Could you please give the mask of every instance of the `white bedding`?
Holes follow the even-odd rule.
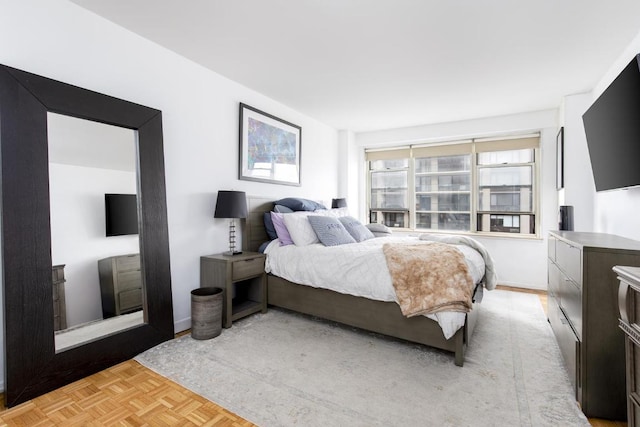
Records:
[[[392,236],[372,239],[358,243],[327,247],[319,243],[306,246],[298,246],[292,245],[280,246],[277,239],[271,242],[265,250],[266,258],[265,271],[295,283],[329,289],[341,293],[382,301],[397,301],[395,293],[382,249],[384,243],[430,244],[431,243],[414,237],[402,237]],[[457,330],[464,325],[465,313],[449,312],[442,312],[427,316],[439,323],[447,340],[454,335]],[[483,258],[477,251],[466,245],[454,245],[465,255],[470,274],[475,283],[480,282],[485,274],[485,264]]]

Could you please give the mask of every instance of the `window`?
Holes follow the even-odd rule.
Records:
[[[382,223],[388,226],[422,230],[456,231],[534,235],[536,231],[536,159],[539,140],[538,135],[500,140],[477,140],[438,145],[426,145],[390,150],[367,151],[368,170],[370,222]]]

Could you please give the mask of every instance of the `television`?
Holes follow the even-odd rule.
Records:
[[[138,234],[138,217],[137,198],[135,194],[105,194],[105,204],[106,236],[109,237],[113,236],[130,235]]]
[[[632,60],[583,115],[583,120],[596,189],[597,192],[609,190],[640,186],[640,53]]]

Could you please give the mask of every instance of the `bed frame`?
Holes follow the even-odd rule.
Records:
[[[482,290],[482,286],[477,286],[474,298],[473,310],[466,315],[465,325],[456,332],[454,336],[446,340],[438,323],[424,316],[406,317],[402,314],[398,304],[394,302],[384,302],[343,294],[329,290],[296,284],[268,273],[267,280],[268,305],[271,305],[314,316],[397,338],[426,345],[455,353],[455,365],[463,366],[465,349],[472,335],[477,320]],[[263,213],[273,210],[273,199],[258,197],[248,197],[248,215],[243,234],[243,247],[251,251],[256,251],[261,244],[269,240],[264,228]]]

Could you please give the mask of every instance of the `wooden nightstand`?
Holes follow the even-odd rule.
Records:
[[[265,258],[263,254],[255,252],[243,252],[242,254],[231,256],[218,254],[201,257],[200,272],[200,287],[218,287],[225,290],[223,309],[223,327],[227,328],[231,327],[233,321],[260,311],[264,313],[267,311],[266,284],[266,275],[264,270]]]

